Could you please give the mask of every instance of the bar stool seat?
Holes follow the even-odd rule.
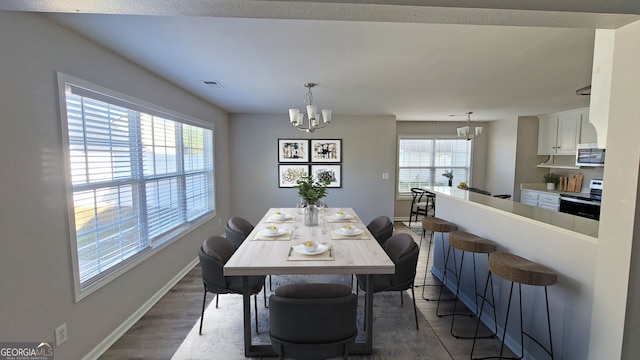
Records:
[[[458,226],[454,223],[445,220],[434,216],[435,217],[425,217],[422,221],[423,230],[429,230],[433,232],[449,232],[458,230]]]
[[[424,288],[427,286],[438,286],[442,288],[446,279],[446,266],[448,258],[448,251],[447,254],[447,259],[445,259],[445,267],[443,277],[443,283],[436,285],[427,285],[426,282],[427,274],[429,270],[429,262],[431,245],[434,241],[434,233],[441,233],[441,241],[443,253],[445,257],[444,235],[442,234],[458,230],[457,224],[448,221],[434,216],[432,217],[426,216],[422,221],[422,226],[423,230],[419,245],[421,248],[422,240],[426,235],[426,231],[431,231],[431,235],[429,239],[425,271],[425,277],[423,282],[422,297],[425,300],[430,301],[435,299],[427,299],[424,294]]]
[[[474,312],[468,316],[474,316],[478,314],[478,307],[477,298],[484,295],[479,293],[477,286],[476,254],[486,254],[488,259],[490,253],[497,251],[497,244],[489,240],[468,232],[462,231],[454,231],[449,233],[449,244],[451,248],[460,250],[462,252],[459,270],[456,270],[457,279],[456,298],[459,298],[460,287],[465,255],[467,252],[472,253],[474,281],[474,301],[475,307]],[[461,315],[456,313],[457,301],[453,309],[451,327],[450,331],[451,335],[457,338],[475,338],[470,336],[461,336],[454,333],[455,315]],[[494,299],[492,290],[490,306],[494,307]],[[494,324],[496,320],[494,308]],[[489,335],[484,337],[493,337],[493,335]],[[482,293],[486,294],[485,289]]]
[[[459,250],[474,253],[491,253],[497,251],[497,244],[487,239],[483,238],[471,233],[463,231],[452,231],[449,236],[449,245]]]
[[[552,340],[548,296],[547,287],[557,282],[557,273],[540,264],[534,262],[511,253],[503,252],[496,252],[489,255],[489,271],[487,284],[492,274],[493,274],[511,282],[509,297],[504,325],[505,332],[502,338],[502,343],[499,357],[493,356],[488,358],[509,359],[521,359],[524,355],[524,337],[525,335],[532,340],[546,352],[552,360],[554,358]],[[534,286],[544,286],[549,340],[549,348],[545,347],[542,343],[523,330],[522,317],[522,292],[521,288],[522,284]],[[521,350],[521,355],[518,357],[503,357],[504,341],[509,318],[509,314],[513,292],[513,286],[517,282],[519,290]],[[471,357],[473,360],[473,353],[475,345],[475,339],[471,352]],[[476,333],[477,335],[478,326],[476,326]]]
[[[557,274],[542,265],[513,254],[505,252],[496,252],[489,257],[489,268],[494,274],[512,282],[536,286],[548,286],[557,283]]]

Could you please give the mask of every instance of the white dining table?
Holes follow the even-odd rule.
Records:
[[[391,274],[395,272],[395,265],[375,239],[352,208],[329,208],[321,210],[320,220],[318,226],[305,226],[302,220],[303,214],[298,214],[299,208],[271,208],[264,216],[224,266],[224,276],[243,276],[244,291],[243,298],[245,356],[278,356],[269,344],[252,345],[251,328],[251,308],[247,277],[255,275],[334,274],[360,274],[369,275],[368,286],[372,286],[371,275],[376,274]],[[350,354],[371,354],[373,350],[372,342],[373,320],[373,288],[367,288],[365,305],[365,341],[356,343],[351,350]],[[301,254],[297,250],[299,245],[308,240],[315,240],[327,249],[323,253],[314,255]],[[356,235],[342,235],[339,230],[348,225],[356,229]],[[269,226],[276,226],[282,234],[278,236],[267,234],[265,228]],[[337,218],[337,212],[343,212],[348,217],[343,219]],[[277,213],[283,214],[286,219],[278,219]]]

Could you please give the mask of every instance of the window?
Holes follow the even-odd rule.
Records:
[[[77,298],[82,298],[89,289],[101,286],[115,276],[154,253],[158,246],[174,239],[207,215],[214,215],[213,130],[162,110],[105,89],[96,90],[97,86],[61,75],[63,114],[63,135],[68,156],[71,202],[69,206],[76,287]]]
[[[399,195],[408,195],[412,187],[439,186],[448,186],[448,179],[442,175],[446,171],[452,170],[454,175],[454,181],[458,183],[463,181],[469,184],[471,156],[471,142],[464,139],[422,138],[400,136],[398,144],[398,186],[397,190]]]

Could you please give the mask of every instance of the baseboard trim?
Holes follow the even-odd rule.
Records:
[[[199,263],[199,259],[196,257],[157,292],[111,333],[87,354],[81,360],[96,360],[103,354],[138,321],[172,288],[188,273]]]

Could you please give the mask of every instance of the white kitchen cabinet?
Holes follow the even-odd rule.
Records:
[[[538,198],[538,207],[543,208],[554,211],[559,211],[559,194],[554,193],[540,192]]]
[[[559,194],[555,193],[545,192],[527,189],[522,189],[521,194],[521,203],[527,205],[543,208],[548,210],[557,211],[559,210]]]
[[[521,198],[520,203],[532,206],[537,206],[538,200],[538,192],[532,190],[522,189],[521,192]]]
[[[581,116],[582,113],[575,111],[539,116],[538,153],[538,155],[575,155],[580,134]]]
[[[557,116],[539,116],[539,123],[538,146],[538,155],[555,155],[556,151],[557,129]]]

